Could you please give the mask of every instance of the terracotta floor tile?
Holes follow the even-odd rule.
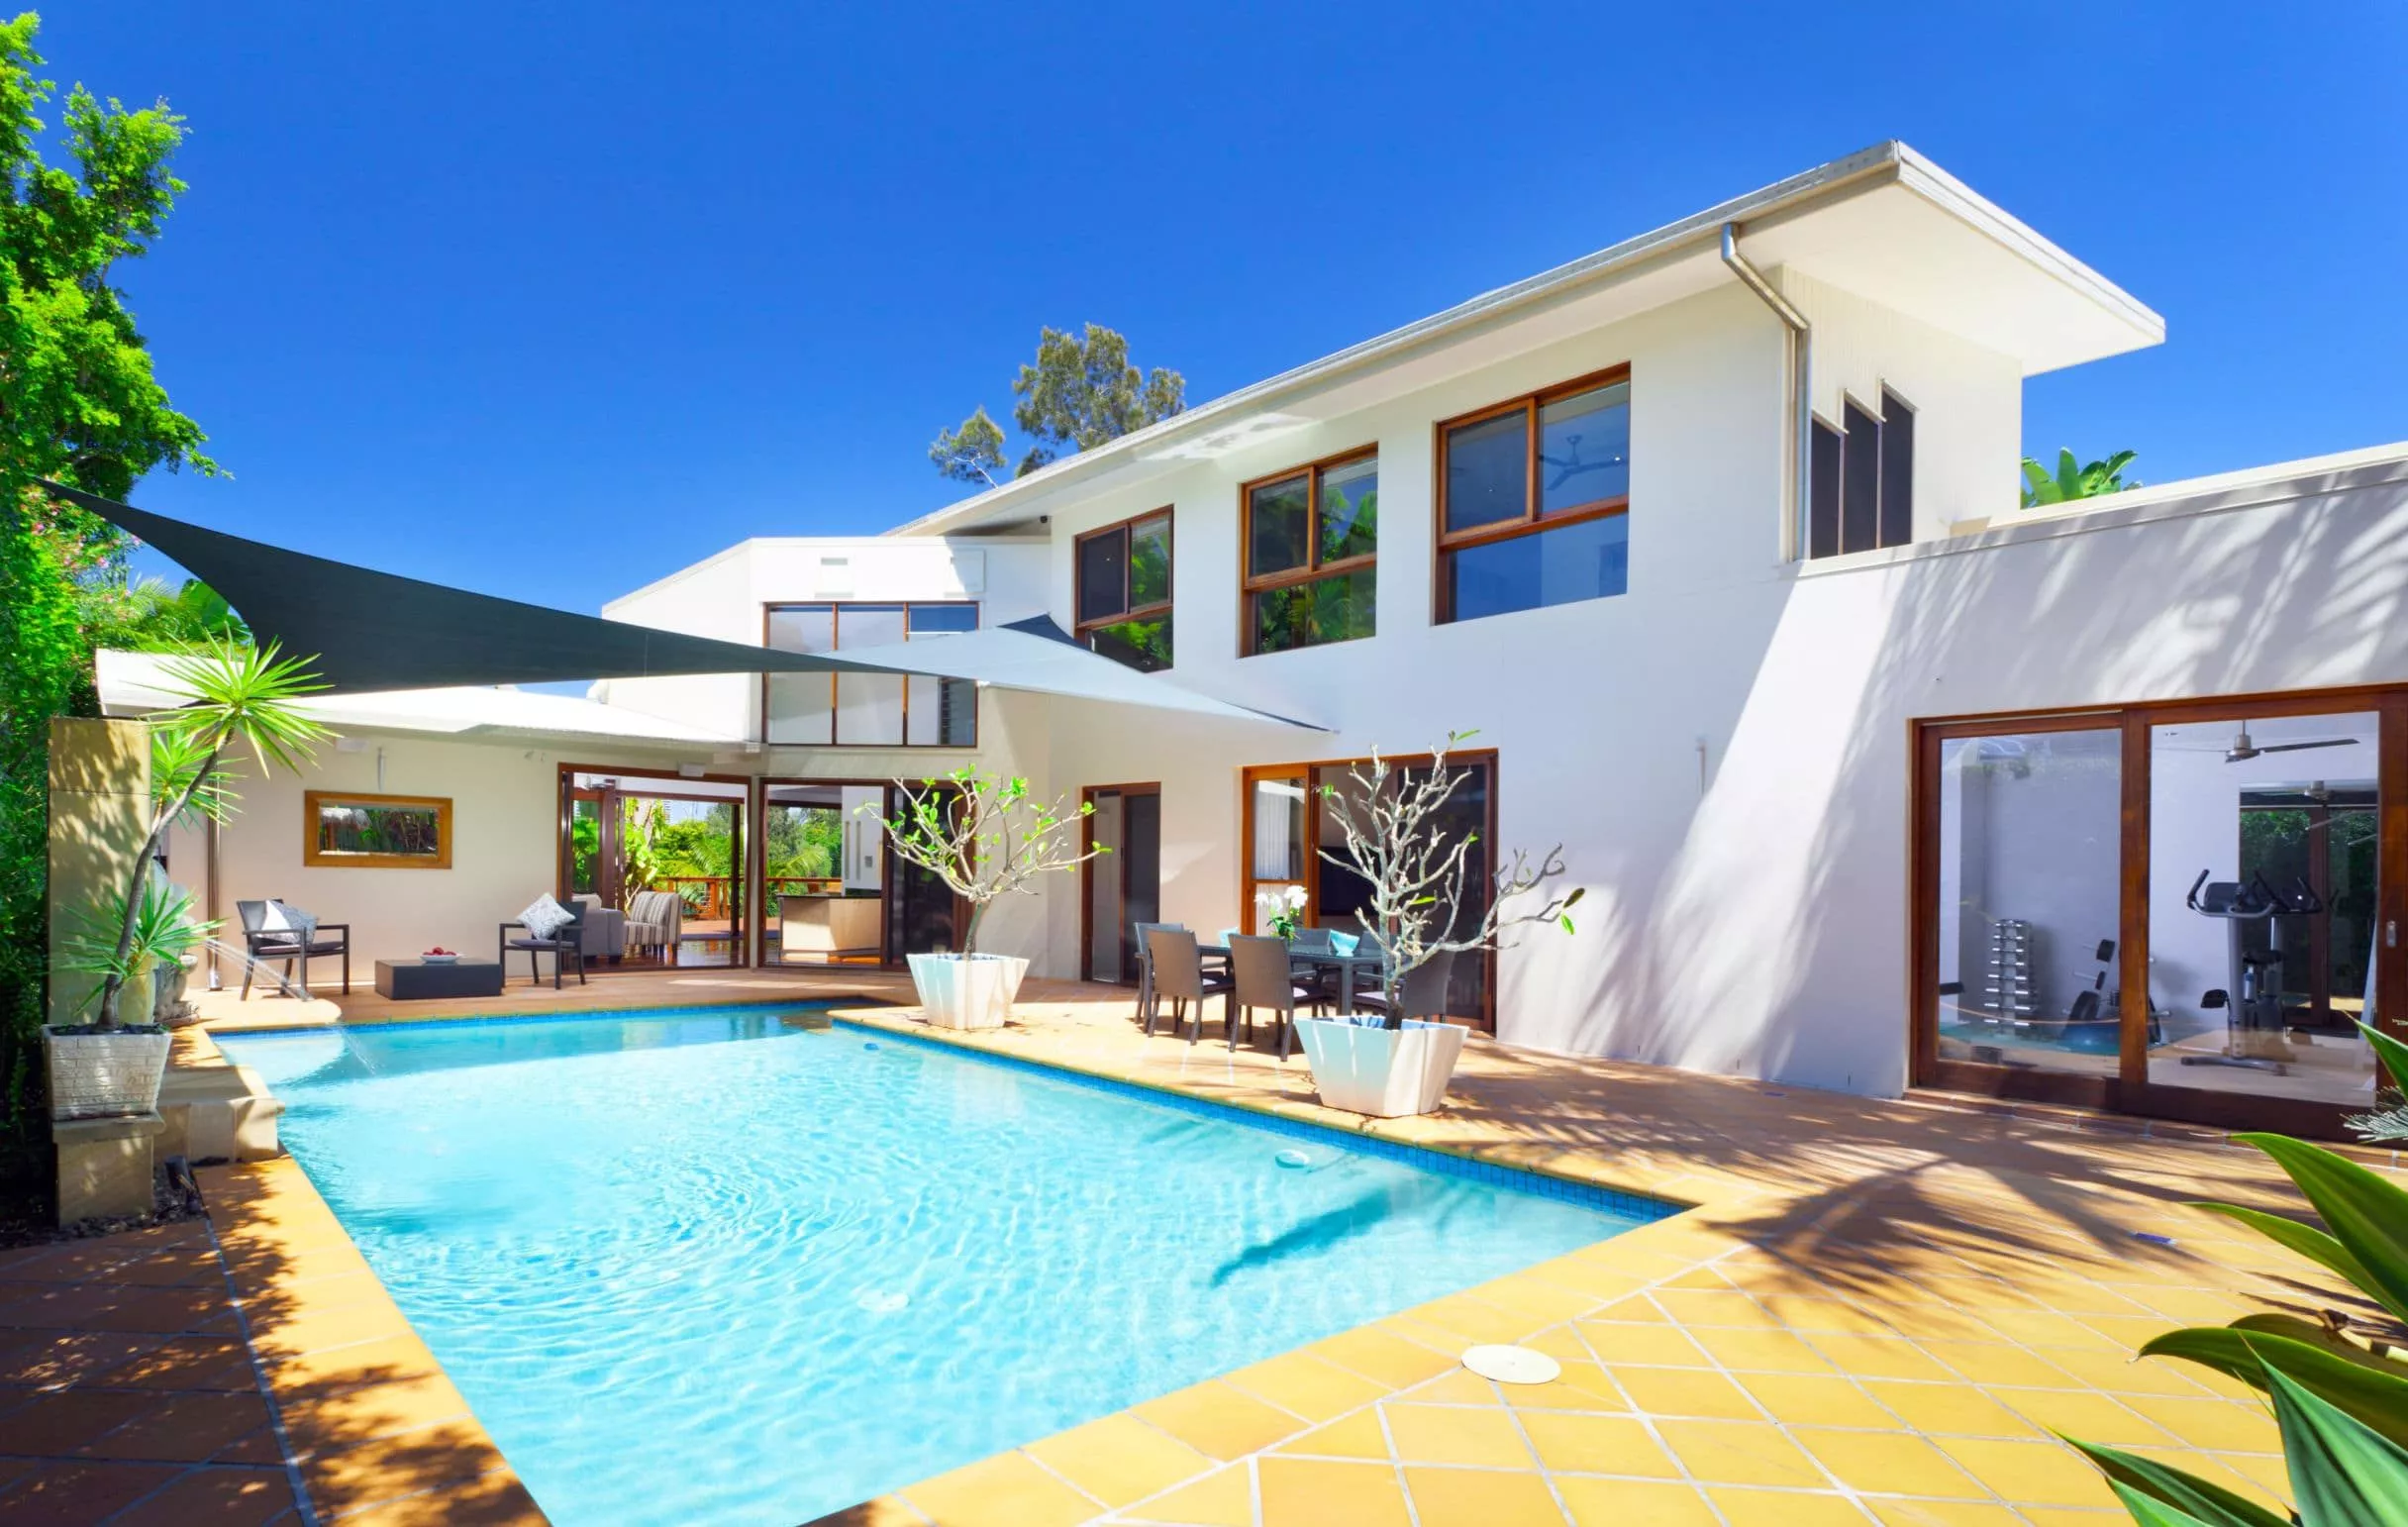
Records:
[[[1541,1475],[1409,1467],[1404,1471],[1407,1490],[1412,1499],[1419,1527],[1562,1527],[1568,1519]]]
[[[1006,1453],[913,1485],[903,1495],[909,1503],[944,1527],[1070,1527],[1097,1514],[1098,1505],[1019,1453]]]
[[[1185,1527],[1254,1527],[1253,1482],[1249,1466],[1238,1463],[1147,1502],[1126,1513],[1128,1519]]]
[[[1956,1374],[1981,1384],[2067,1388],[2079,1386],[2079,1381],[2066,1371],[2022,1348],[2010,1344],[1932,1341],[1922,1341],[1917,1344]]]
[[[1577,1527],[1721,1527],[1719,1518],[1699,1489],[1684,1483],[1664,1483],[1558,1476],[1555,1481]]]
[[[502,1468],[504,1461],[482,1431],[470,1422],[444,1423],[363,1444],[343,1452],[307,1455],[298,1462],[305,1485],[322,1514],[336,1516],[406,1495],[471,1482]]]
[[[548,1527],[548,1520],[529,1491],[511,1471],[501,1468],[474,1480],[374,1507],[342,1518],[342,1527]],[[917,1526],[918,1514],[909,1519]]]
[[[110,1520],[110,1527],[192,1527],[206,1522],[207,1527],[256,1527],[293,1511],[295,1500],[288,1476],[281,1467],[271,1468],[204,1468],[187,1472]],[[7,1516],[6,1500],[0,1500],[0,1519]]]
[[[469,1415],[467,1401],[448,1378],[431,1376],[321,1393],[290,1396],[280,1401],[284,1423],[296,1449],[305,1452],[337,1452],[371,1440]]]
[[[152,1388],[251,1391],[256,1388],[256,1376],[247,1345],[236,1338],[191,1336],[167,1338],[148,1352],[106,1372],[100,1381],[109,1385]]]
[[[1136,1406],[1131,1412],[1216,1461],[1233,1459],[1265,1447],[1305,1429],[1307,1422],[1215,1379]]]
[[[1204,1473],[1213,1463],[1197,1451],[1127,1414],[1112,1414],[1029,1446],[1025,1451],[1079,1489],[1112,1507],[1123,1506]]]
[[[1874,1520],[1865,1507],[1840,1494],[1815,1494],[1789,1490],[1715,1486],[1706,1491],[1731,1527],[1873,1527]]]
[[[1256,1464],[1261,1504],[1261,1527],[1328,1527],[1341,1522],[1353,1527],[1409,1527],[1410,1519],[1394,1468],[1388,1466],[1279,1457],[1261,1457]]]
[[[1941,1438],[1934,1444],[2000,1498],[2015,1505],[2115,1507],[2118,1501],[2094,1469],[2073,1450],[2053,1442],[2024,1443],[1981,1439]]]
[[[122,1369],[128,1363],[162,1346],[169,1338],[105,1332],[51,1332],[27,1333],[25,1338],[0,1353],[0,1384],[52,1385],[85,1380]]]
[[[1390,1403],[1381,1405],[1397,1459],[1407,1463],[1465,1465],[1509,1469],[1536,1469],[1536,1464],[1511,1414],[1506,1409]]]
[[[1750,1374],[1739,1375],[1738,1381],[1774,1420],[1794,1424],[1821,1424],[1837,1426],[1890,1428],[1898,1425],[1898,1419],[1871,1399],[1853,1381],[1828,1373],[1821,1374]]]
[[[1679,1469],[1639,1420],[1626,1417],[1522,1411],[1518,1417],[1541,1462],[1548,1470],[1663,1478],[1678,1478]]]
[[[1713,1372],[1637,1368],[1615,1368],[1612,1374],[1629,1395],[1633,1406],[1641,1413],[1657,1416],[1750,1420],[1762,1419],[1762,1413],[1751,1397],[1731,1379]]]
[[[2027,1519],[2008,1507],[1994,1502],[1894,1500],[1882,1499],[1865,1502],[1885,1527],[2022,1527]],[[2091,1522],[2090,1527],[2118,1527],[2102,1517]]]
[[[1283,1454],[1323,1456],[1389,1463],[1393,1457],[1377,1408],[1367,1408],[1316,1428],[1278,1445],[1276,1451]]]
[[[161,1396],[104,1389],[70,1388],[52,1391],[17,1391],[14,1405],[0,1399],[0,1427],[5,1427],[6,1449],[20,1455],[58,1458],[73,1456],[98,1439],[153,1410]]]
[[[1605,1369],[1587,1361],[1569,1360],[1561,1363],[1559,1377],[1544,1385],[1500,1385],[1504,1401],[1515,1409],[1576,1410],[1627,1412],[1631,1404]]]
[[[210,1460],[246,1437],[270,1432],[265,1402],[255,1393],[194,1393],[149,1395],[145,1411],[103,1437],[91,1441],[82,1451],[99,1458],[194,1463]],[[269,1462],[279,1461],[271,1452]]]
[[[14,1527],[82,1527],[102,1520],[172,1480],[181,1471],[165,1465],[45,1460],[41,1467],[0,1495],[0,1518]]]
[[[1927,1440],[1895,1432],[1873,1432],[1795,1428],[1789,1435],[1845,1485],[1860,1491],[1952,1498],[1985,1499],[1988,1493]]]
[[[1525,1390],[1542,1386],[1503,1385],[1462,1369],[1458,1368],[1416,1386],[1395,1398],[1422,1404],[1500,1406],[1507,1403],[1501,1392],[1506,1389]]]
[[[2099,1389],[2123,1395],[2157,1395],[2185,1398],[2203,1398],[2204,1390],[2187,1375],[2193,1365],[2163,1358],[2135,1359],[2125,1353],[2049,1349],[2043,1354],[2050,1362]]]
[[[2186,1446],[2221,1452],[2274,1453],[2281,1450],[2276,1424],[2268,1412],[2254,1405],[2217,1398],[2187,1398],[2129,1393],[2123,1401]]]
[[[1459,1358],[1445,1356],[1376,1328],[1364,1327],[1317,1342],[1302,1350],[1378,1382],[1400,1387],[1430,1378],[1458,1365]]]
[[[2019,1438],[2041,1437],[2046,1433],[2033,1422],[1970,1384],[1956,1382],[1926,1382],[1868,1379],[1861,1385],[1868,1397],[1894,1412],[1910,1426],[1924,1433]],[[1834,1420],[1831,1424],[1857,1424]]]
[[[1226,1382],[1309,1420],[1324,1420],[1359,1407],[1387,1392],[1385,1387],[1361,1375],[1301,1351],[1251,1366],[1225,1375]]]
[[[1790,1332],[1774,1330],[1699,1328],[1689,1333],[1702,1348],[1725,1367],[1734,1371],[1831,1374],[1831,1366],[1804,1341]]]
[[[441,1367],[415,1334],[290,1357],[266,1359],[271,1385],[279,1397],[442,1375]]]
[[[1821,1471],[1771,1423],[1674,1420],[1656,1422],[1656,1431],[1692,1476],[1707,1483],[1758,1484],[1813,1488],[1829,1486]]]
[[[1661,1322],[1645,1323],[1595,1320],[1576,1321],[1574,1330],[1601,1361],[1610,1364],[1628,1363],[1666,1366],[1707,1367],[1711,1364],[1697,1340],[1677,1326]],[[1779,1332],[1749,1331],[1736,1334],[1778,1338]]]
[[[2095,1443],[2124,1447],[2171,1444],[2174,1440],[2164,1430],[2131,1408],[2127,1402],[2095,1390],[2074,1391],[1994,1387],[1989,1392],[2038,1428]],[[2224,1401],[2201,1400],[2203,1404],[2223,1405]]]
[[[1901,1338],[1885,1338],[1860,1335],[1811,1333],[1806,1339],[1834,1368],[1856,1376],[1922,1379],[1947,1379],[1955,1375],[1916,1344]]]
[[[1777,1326],[1778,1321],[1766,1308],[1749,1295],[1735,1291],[1723,1292],[1666,1289],[1654,1292],[1651,1296],[1671,1320],[1685,1327],[1713,1326],[1763,1327]]]

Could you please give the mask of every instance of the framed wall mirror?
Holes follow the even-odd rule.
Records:
[[[305,838],[303,864],[311,867],[451,868],[452,843],[452,798],[314,791],[305,792]]]

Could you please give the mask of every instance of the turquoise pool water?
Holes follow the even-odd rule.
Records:
[[[1542,1194],[1325,1131],[1274,1130],[1208,1106],[1174,1103],[849,1027],[805,1033],[777,1022],[786,1008],[479,1022],[222,1038],[284,1100],[283,1139],[546,1510],[559,1523],[795,1523],[1597,1240],[1656,1216],[1646,1203]]]

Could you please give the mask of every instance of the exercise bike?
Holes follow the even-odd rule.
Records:
[[[2228,985],[2203,994],[2201,1008],[2227,1012],[2228,1044],[2221,1055],[2184,1055],[2181,1065],[2253,1069],[2285,1075],[2287,1064],[2297,1058],[2285,1038],[2279,974],[2284,959],[2278,948],[2260,956],[2244,948],[2244,924],[2283,915],[2312,915],[2323,912],[2325,903],[2304,878],[2295,878],[2291,890],[2277,890],[2259,870],[2245,881],[2209,882],[2211,870],[2203,869],[2186,895],[2186,905],[2195,913],[2227,922]]]

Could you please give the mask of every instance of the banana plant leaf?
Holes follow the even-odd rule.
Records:
[[[2278,1368],[2269,1368],[2267,1375],[2301,1527],[2397,1527],[2408,1520],[2408,1451],[2288,1378]]]
[[[2091,1460],[2100,1469],[2135,1520],[2151,1527],[2293,1527],[2288,1519],[2228,1489],[2154,1460],[2067,1437],[2063,1439]]]
[[[2396,1444],[2408,1445],[2408,1367],[2390,1363],[2291,1316],[2247,1316],[2248,1326],[2180,1329],[2155,1338],[2141,1349],[2141,1356],[2168,1356],[2195,1362],[2263,1390],[2271,1388],[2267,1371],[2275,1371]]]

